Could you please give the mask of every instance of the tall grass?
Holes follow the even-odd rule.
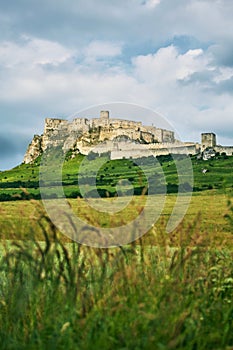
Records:
[[[209,249],[203,245],[196,220],[189,228],[180,228],[174,237],[161,233],[159,243],[156,247],[145,245],[143,238],[126,247],[107,249],[90,248],[76,243],[65,243],[49,219],[44,214],[39,221],[44,237],[43,241],[31,240],[5,243],[5,252],[0,263],[0,349],[52,349],[122,349],[137,350],[146,349],[150,350],[169,349],[233,349],[233,251],[225,248]],[[230,209],[227,216],[232,220],[232,213]],[[153,230],[153,234],[158,236],[158,231]]]

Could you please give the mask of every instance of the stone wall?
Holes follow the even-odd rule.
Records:
[[[229,156],[232,156],[233,154],[233,146],[221,146],[219,145],[215,147],[214,148],[215,151],[220,153],[220,154],[224,153]]]
[[[191,143],[187,145],[183,143],[180,143],[175,145],[171,143],[163,144],[139,145],[135,145],[131,143],[127,144],[128,143],[123,143],[118,145],[118,149],[114,149],[111,153],[111,160],[117,159],[128,158],[137,158],[145,156],[147,157],[152,155],[155,157],[160,155],[179,154],[193,155],[197,154],[197,149],[196,144],[191,144]]]
[[[178,144],[174,136],[174,132],[152,126],[144,126],[141,122],[137,122],[120,119],[109,119],[109,111],[101,111],[100,118],[86,119],[88,118],[76,118],[72,121],[60,119],[45,118],[44,134],[40,136],[36,135],[29,146],[24,158],[24,163],[31,163],[49,147],[62,147],[65,152],[72,148],[74,154],[81,153],[86,154],[87,150],[91,150],[101,142],[119,140],[123,138],[131,140],[131,145],[129,150],[133,152],[133,146],[136,154],[143,152],[153,151],[155,155],[160,154],[168,154],[173,149],[178,153],[184,153],[183,144]],[[195,145],[191,144],[189,147],[191,154],[194,154]],[[107,147],[101,146],[103,152],[108,151]],[[132,142],[140,145],[136,147]]]
[[[67,120],[59,119],[46,118],[45,120],[45,124],[44,131],[42,138],[42,149],[43,151],[47,149],[49,147],[56,147],[61,145],[68,136],[69,134],[69,124]]]
[[[224,153],[229,156],[233,155],[233,146],[225,146],[217,145],[216,142],[216,135],[213,133],[202,133],[201,136],[201,150],[202,152],[209,148],[209,149],[213,149],[216,152],[221,154]]]
[[[69,132],[80,131],[84,132],[88,132],[90,129],[90,123],[88,119],[84,118],[76,118],[70,123],[69,124]]]

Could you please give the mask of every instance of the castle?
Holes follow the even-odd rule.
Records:
[[[42,135],[35,135],[26,152],[24,159],[25,164],[31,163],[47,149],[53,147],[62,147],[64,153],[71,149],[73,155],[80,153],[86,155],[91,151],[101,154],[101,153],[110,152],[110,159],[134,158],[138,158],[143,156],[154,155],[154,156],[171,154],[189,154],[194,155],[207,150],[212,150],[229,155],[233,155],[233,147],[216,146],[216,136],[212,133],[203,133],[201,145],[199,143],[187,142],[184,143],[175,139],[174,132],[152,126],[146,126],[139,122],[120,119],[111,119],[109,116],[109,111],[100,111],[100,118],[94,118],[90,119],[84,118],[76,118],[70,122],[64,119],[60,119],[46,118],[44,132]]]

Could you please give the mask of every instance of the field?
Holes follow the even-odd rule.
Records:
[[[177,229],[183,228],[188,230],[191,225],[195,226],[199,231],[207,245],[215,245],[219,243],[229,245],[233,243],[232,229],[229,222],[225,216],[228,212],[227,204],[230,194],[222,194],[214,190],[210,190],[193,194],[189,207],[184,219]],[[35,235],[39,241],[43,237],[43,233],[39,224],[40,218],[46,214],[41,202],[32,200],[31,201],[23,200],[21,201],[12,201],[0,202],[0,217],[1,237],[5,239],[29,239]],[[101,217],[101,215],[93,209],[92,210],[84,199],[69,199],[69,202],[75,214],[83,218],[87,215],[91,221],[95,220],[96,225],[105,226],[106,217],[103,213]],[[170,216],[176,200],[176,195],[171,194],[166,196],[166,201],[161,215],[152,230],[144,237],[145,244],[152,234],[154,240],[157,236],[150,232],[152,231],[165,232],[166,224]],[[134,202],[126,209],[124,216],[125,220],[132,220],[138,206],[141,202],[141,197],[138,196]],[[114,215],[114,225],[121,225],[122,215],[120,211],[119,215]],[[114,199],[110,198],[103,198],[104,206],[108,207]],[[156,196],[153,197],[156,205]],[[64,241],[69,239],[64,236]],[[152,244],[157,244],[157,241]]]
[[[157,161],[161,164],[161,169],[157,166],[153,157],[143,158],[139,159],[136,163],[132,160],[109,160],[107,156],[99,158],[94,156],[89,158],[85,165],[80,169],[83,159],[83,155],[77,155],[74,159],[67,157],[63,165],[62,185],[66,196],[70,198],[76,198],[81,195],[79,185],[80,184],[87,187],[89,196],[95,196],[95,180],[97,190],[102,197],[110,196],[112,197],[116,195],[116,184],[124,179],[129,181],[133,186],[135,195],[140,195],[151,179],[150,187],[152,191],[159,191],[163,183],[162,174],[164,174],[167,193],[178,193],[178,176],[176,166],[171,156],[163,156],[157,157]],[[39,179],[40,163],[40,157],[34,164],[22,164],[12,170],[0,172],[0,200],[3,201],[33,198],[40,199]],[[219,156],[207,161],[199,160],[195,157],[192,157],[192,165],[194,177],[194,192],[205,191],[209,189],[214,189],[222,191],[232,188],[233,166],[233,156]],[[46,179],[42,185],[46,190],[46,195],[51,198],[57,197],[56,188],[59,177],[57,176],[56,157],[50,161],[52,165],[46,168],[47,174]],[[185,157],[181,156],[178,161],[179,167],[185,166]],[[190,190],[189,183],[184,184],[183,191]],[[126,195],[129,187],[126,185],[124,191]],[[95,175],[95,169],[100,169]],[[103,159],[105,164],[100,166]],[[139,166],[143,166],[143,171]],[[27,192],[23,191],[25,188]]]
[[[150,241],[146,236],[128,246],[111,249],[100,249],[87,247],[74,243],[66,243],[45,215],[36,207],[39,203],[25,201],[1,203],[2,215],[8,222],[12,221],[12,232],[22,232],[29,228],[15,218],[20,214],[29,215],[38,219],[35,230],[40,226],[41,234],[40,241],[34,239],[31,232],[31,240],[2,241],[2,257],[0,265],[1,288],[0,293],[0,337],[1,349],[150,349],[221,349],[230,350],[233,346],[233,252],[232,247],[233,209],[224,205],[224,212],[229,217],[223,217],[222,206],[226,198],[208,193],[203,196],[195,196],[188,215],[187,224],[181,225],[172,236],[165,233],[160,225],[150,233]],[[196,215],[197,202],[206,203],[206,214],[204,210],[203,218],[193,219]],[[218,208],[214,211],[207,209],[211,198],[215,199]],[[13,215],[6,218],[7,211]],[[214,222],[220,224],[215,229]],[[210,212],[212,220],[208,221]],[[208,226],[208,232],[203,228]],[[221,232],[217,230],[222,226]]]
[[[190,205],[184,219],[172,233],[166,233],[166,226],[176,200],[176,193],[167,193],[165,205],[159,219],[147,234],[130,244],[114,248],[92,248],[73,242],[54,227],[46,213],[40,200],[24,200],[23,194],[29,199],[30,186],[22,186],[28,189],[6,187],[10,185],[28,184],[29,177],[34,176],[38,182],[38,166],[34,165],[34,175],[32,167],[22,166],[2,175],[1,189],[3,196],[10,190],[12,195],[21,191],[20,200],[5,200],[0,203],[1,256],[0,269],[0,348],[4,350],[81,349],[163,350],[172,349],[194,350],[233,349],[233,207],[231,202],[232,194],[232,157],[206,162],[193,160],[196,189],[193,194]],[[138,195],[129,203],[128,210],[113,216],[112,221],[103,213],[102,215],[89,207],[87,201],[81,198],[68,198],[69,203],[74,212],[84,219],[102,227],[114,224],[119,225],[133,218],[146,198]],[[64,180],[68,189],[74,191],[74,163],[78,159],[68,161],[64,173]],[[168,182],[174,185],[177,180],[172,170],[173,165],[167,158],[163,163]],[[115,196],[102,199],[104,208],[114,204]],[[104,181],[100,187],[108,191],[113,187],[109,185],[115,177]],[[140,181],[146,181],[140,176],[134,185],[142,188]],[[114,163],[113,171],[117,172],[122,163]],[[153,195],[155,206],[158,201],[160,194]],[[202,173],[202,168],[208,168],[207,174]],[[103,169],[98,179],[107,172]],[[125,196],[117,199],[123,201]]]

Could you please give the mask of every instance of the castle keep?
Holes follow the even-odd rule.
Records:
[[[71,149],[74,155],[80,153],[86,155],[91,151],[99,153],[110,152],[111,159],[118,159],[131,157],[134,158],[151,155],[165,155],[170,153],[177,154],[196,154],[209,148],[222,147],[221,152],[226,152],[225,148],[221,146],[216,146],[216,137],[214,133],[202,134],[202,144],[194,143],[183,143],[175,139],[174,132],[152,126],[146,126],[139,122],[120,119],[110,119],[108,111],[100,111],[100,118],[94,118],[90,119],[84,118],[76,118],[72,121],[61,119],[46,118],[45,123],[44,132],[41,136],[35,135],[27,150],[24,159],[24,163],[31,163],[47,149],[51,147],[62,147],[64,153]],[[233,149],[228,148],[227,153],[233,153]]]
[[[201,136],[201,150],[203,153],[203,159],[206,160],[212,156],[215,156],[216,153],[223,154],[225,154],[229,156],[233,155],[233,146],[225,146],[217,145],[216,139],[216,135],[213,133],[202,133]]]
[[[213,133],[202,133],[201,136],[201,147],[202,153],[205,149],[209,148],[213,148],[212,149],[216,147],[216,135]]]

